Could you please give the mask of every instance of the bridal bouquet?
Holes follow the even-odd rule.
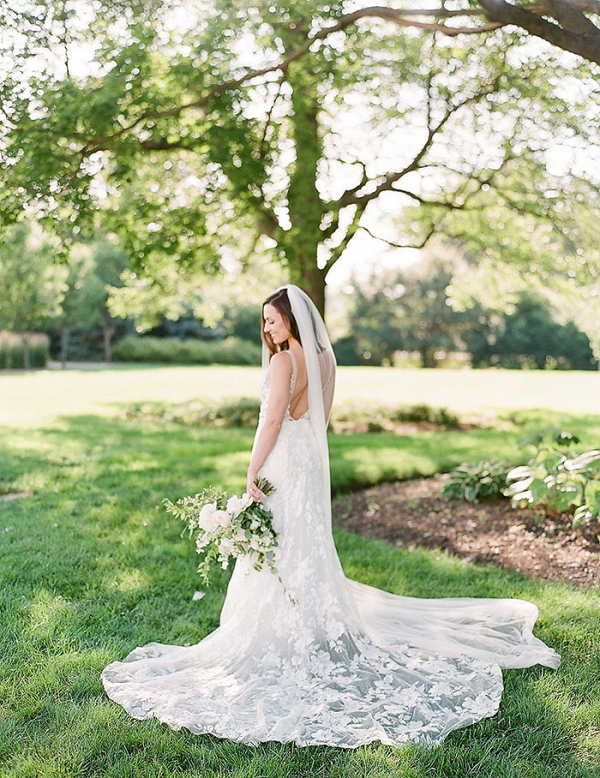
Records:
[[[196,533],[196,549],[203,558],[198,568],[205,584],[210,586],[209,573],[212,564],[217,561],[224,570],[228,567],[230,557],[250,556],[256,570],[262,569],[265,565],[280,578],[274,561],[277,534],[272,527],[272,513],[260,503],[256,503],[245,493],[241,496],[228,496],[226,492],[220,492],[211,486],[197,494],[179,499],[176,504],[165,498],[163,502],[167,511],[186,522],[190,539]],[[254,482],[267,497],[276,490],[265,478],[259,478]]]

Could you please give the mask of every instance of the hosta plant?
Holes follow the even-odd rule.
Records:
[[[464,500],[475,503],[485,499],[493,499],[501,497],[506,486],[506,478],[511,466],[503,461],[492,462],[488,461],[481,461],[477,463],[463,463],[458,467],[452,470],[443,490],[443,495],[448,498]]]
[[[542,444],[535,455],[528,464],[514,468],[507,475],[507,487],[503,494],[511,498],[514,508],[529,505],[543,505],[560,512],[574,511],[573,518],[574,526],[600,517],[600,450],[594,449],[571,457],[548,445]]]

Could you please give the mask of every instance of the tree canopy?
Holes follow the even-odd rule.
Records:
[[[325,278],[359,230],[374,230],[369,219],[376,204],[385,201],[397,216],[394,246],[422,246],[436,232],[460,239],[479,219],[489,240],[503,246],[498,209],[521,215],[532,224],[526,252],[529,264],[538,265],[539,230],[570,247],[566,254],[596,267],[592,238],[582,247],[583,224],[598,229],[588,216],[597,204],[598,188],[588,168],[552,176],[547,153],[560,146],[580,155],[595,144],[598,95],[593,86],[595,59],[568,58],[561,49],[575,51],[574,36],[593,48],[597,3],[574,1],[571,14],[562,0],[517,5],[493,0],[447,4],[437,9],[362,7],[350,2],[217,0],[72,3],[53,0],[18,16],[4,6],[3,21],[18,26],[6,47],[16,66],[3,82],[4,131],[0,139],[0,214],[6,223],[18,218],[23,208],[52,223],[65,240],[98,224],[119,234],[137,266],[152,278],[193,267],[213,275],[229,255],[243,262],[258,252],[270,252],[286,266],[291,280],[305,287],[323,309]],[[549,39],[555,28],[563,33],[557,48],[530,46],[531,34]],[[77,68],[72,57],[87,46],[94,53],[86,66]],[[49,65],[41,73],[31,66],[41,58]],[[416,207],[406,220],[398,215],[411,203]]]

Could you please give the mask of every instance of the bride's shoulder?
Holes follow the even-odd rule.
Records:
[[[291,375],[292,369],[292,355],[285,350],[275,353],[271,358],[269,365],[269,373],[280,375],[280,376]]]

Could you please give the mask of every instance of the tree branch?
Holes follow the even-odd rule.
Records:
[[[262,191],[260,196],[250,193],[250,200],[255,211],[256,215],[256,224],[260,233],[265,235],[280,243],[280,233],[282,229],[276,215],[273,211],[267,204],[264,199]]]
[[[565,50],[582,56],[590,61],[600,64],[600,30],[591,23],[585,34],[572,32],[544,19],[539,15],[521,6],[517,6],[502,0],[478,0],[480,5],[484,8],[488,19],[504,24],[512,24]],[[548,9],[544,4],[542,8],[542,13],[549,13]],[[564,7],[560,10],[564,14]]]
[[[363,230],[372,238],[386,243],[393,248],[402,249],[410,248],[417,249],[423,248],[435,232],[435,228],[432,227],[420,243],[400,244],[389,240],[389,239],[373,234],[372,231],[363,225],[359,228]]]
[[[360,220],[364,211],[364,208],[357,207],[353,216],[352,221],[347,230],[341,242],[331,252],[330,258],[327,261],[323,270],[325,276],[331,268],[341,256],[356,233],[359,227]]]
[[[264,154],[265,156],[267,133],[271,123],[272,115],[277,102],[281,95],[281,87],[284,81],[284,75],[282,75],[278,82],[278,89],[269,108],[265,122],[264,129],[259,147],[259,158],[264,161]]]
[[[570,2],[563,0],[540,0],[542,5],[552,17],[560,23],[565,30],[580,35],[588,35],[593,36],[598,33],[598,30],[592,22],[576,7]]]
[[[447,109],[443,117],[434,127],[430,127],[426,140],[414,159],[403,169],[397,172],[388,174],[384,179],[372,192],[362,195],[357,194],[361,187],[356,187],[343,193],[338,200],[328,203],[327,207],[337,212],[342,208],[353,204],[365,206],[370,201],[377,198],[383,192],[393,189],[394,184],[410,172],[417,170],[421,161],[431,146],[434,139],[450,118],[461,108],[470,103],[475,102],[496,91],[497,86],[494,82],[491,88],[485,89]]]
[[[405,195],[410,197],[418,202],[422,205],[436,206],[450,210],[457,210],[462,209],[466,206],[467,197],[462,203],[455,203],[445,200],[440,201],[432,200],[428,200],[408,190],[392,187],[391,191]],[[474,194],[472,193],[468,197],[469,200]]]

